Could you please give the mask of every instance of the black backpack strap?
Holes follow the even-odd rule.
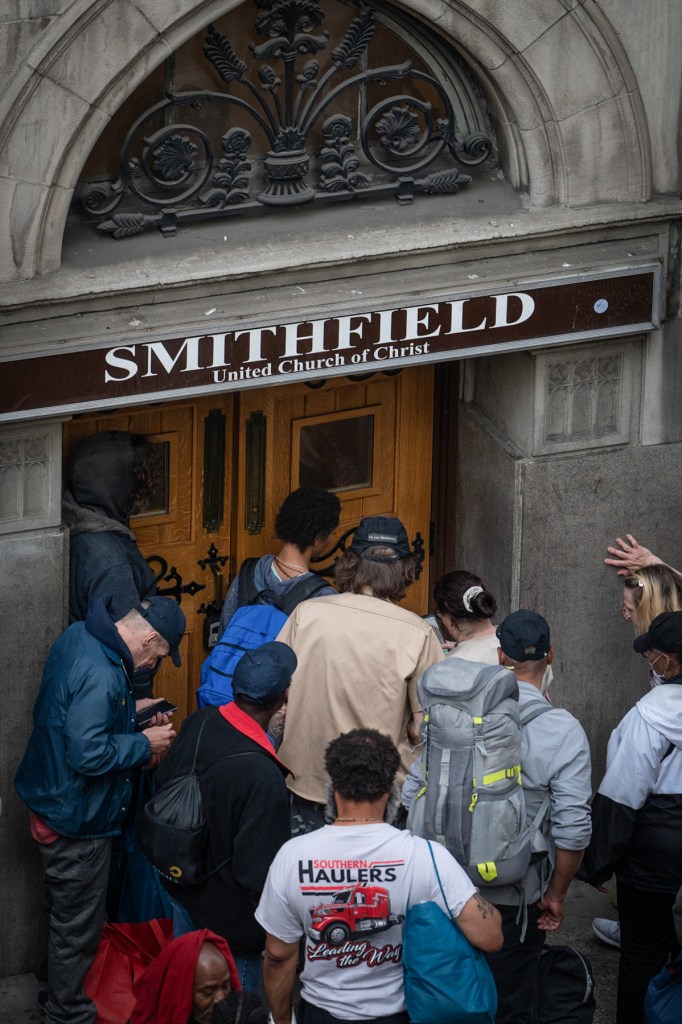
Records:
[[[259,560],[256,556],[244,560],[239,570],[238,593],[238,607],[255,603],[258,593],[255,584],[255,572],[256,566]]]
[[[301,602],[314,596],[324,589],[327,589],[329,585],[325,579],[314,574],[310,574],[289,588],[285,595],[273,603],[288,617]]]

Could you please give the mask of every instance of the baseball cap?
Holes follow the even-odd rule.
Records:
[[[522,661],[540,660],[548,655],[550,643],[550,630],[547,621],[539,614],[530,610],[520,609],[507,616],[496,630],[496,634],[500,642],[500,646],[506,655],[515,660]]]
[[[178,649],[186,627],[186,619],[178,603],[171,598],[157,597],[151,597],[144,600],[149,606],[140,605],[135,609],[169,645],[169,654],[176,668],[181,665],[181,657]]]
[[[650,626],[648,631],[635,639],[633,645],[635,652],[641,653],[651,649],[666,653],[682,654],[682,611],[675,612],[664,612],[655,617]]]
[[[232,681],[234,695],[241,695],[256,704],[268,704],[283,693],[289,687],[292,676],[298,664],[294,651],[287,645],[278,641],[272,641],[252,650],[247,651],[240,659],[235,668]]]
[[[382,563],[408,557],[411,553],[408,535],[401,521],[397,517],[385,516],[370,516],[362,519],[354,534],[350,549],[354,552],[367,560]],[[365,555],[366,550],[375,546],[382,546],[391,548],[395,553],[394,555],[377,556],[373,555],[369,556]]]

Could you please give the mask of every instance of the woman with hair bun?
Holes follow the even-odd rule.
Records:
[[[497,610],[496,600],[479,577],[466,570],[455,570],[442,577],[436,584],[434,590],[434,600],[438,616],[446,633],[456,644],[450,656],[497,666],[499,643],[494,626],[491,621]]]

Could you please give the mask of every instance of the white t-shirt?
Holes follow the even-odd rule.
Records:
[[[404,1011],[402,952],[402,923],[408,905],[434,899],[445,909],[426,841],[385,824],[330,826],[292,839],[281,848],[272,864],[255,917],[267,932],[289,944],[306,935],[305,963],[301,978],[303,999],[341,1019],[370,1019]],[[477,889],[449,853],[435,842],[432,847],[449,907],[456,918]]]

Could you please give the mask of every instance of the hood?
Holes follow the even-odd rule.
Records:
[[[132,530],[123,522],[111,518],[102,511],[78,504],[68,484],[63,487],[61,506],[61,513],[62,523],[67,527],[72,536],[85,533],[117,533],[131,540],[135,540],[135,536]]]
[[[88,632],[112,651],[120,656],[129,675],[134,671],[133,659],[129,649],[122,639],[116,628],[109,609],[109,604],[111,599],[108,595],[97,598],[88,609],[85,622],[85,627]]]
[[[88,508],[127,526],[126,508],[134,485],[133,469],[134,455],[131,433],[122,431],[105,431],[82,439],[74,448],[71,457],[69,471],[70,490],[77,504]]]
[[[642,718],[653,728],[662,734],[678,749],[682,749],[682,678],[677,676],[675,680],[668,681],[653,689],[637,702],[637,709]]]

